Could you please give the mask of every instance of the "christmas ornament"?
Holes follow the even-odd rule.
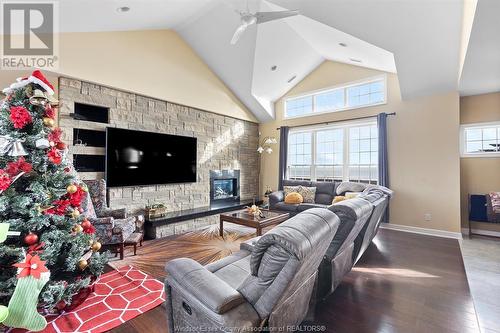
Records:
[[[24,106],[14,106],[10,108],[10,120],[12,121],[14,128],[18,129],[22,129],[23,128],[28,124],[32,122],[32,118],[30,113],[28,111]]]
[[[88,219],[84,219],[86,220],[82,221],[81,225],[84,230],[89,228],[93,225],[91,223]]]
[[[102,245],[101,244],[101,243],[96,241],[96,242],[93,243],[91,247],[92,251],[97,252],[100,250]]]
[[[83,271],[88,265],[88,261],[84,259],[80,259],[82,260],[79,260],[78,265],[79,269]]]
[[[77,224],[73,226],[72,231],[75,233],[79,233],[83,231],[83,227],[81,225]]]
[[[76,217],[80,216],[80,211],[78,209],[74,209],[71,213],[71,217],[74,218],[78,218]]]
[[[47,139],[43,138],[36,140],[35,144],[36,148],[41,149],[45,149],[49,148],[49,141]]]
[[[15,177],[21,173],[25,174],[26,173],[30,173],[32,170],[32,165],[26,161],[24,157],[20,157],[17,161],[11,162],[8,163],[6,168],[5,170],[9,175],[11,177]]]
[[[9,313],[8,308],[2,305],[0,305],[0,323],[2,323],[7,317]]]
[[[9,175],[5,170],[1,169],[0,170],[0,193],[8,189],[12,182],[12,180]]]
[[[62,150],[66,149],[66,147],[67,147],[65,143],[61,142],[59,142],[55,145],[57,149]]]
[[[41,90],[37,89],[36,88],[32,96],[29,98],[30,104],[37,106],[45,106],[48,101],[48,99],[44,93]]]
[[[43,120],[43,124],[48,127],[52,127],[56,124],[55,123],[54,119],[48,117],[44,117]]]
[[[22,143],[26,140],[22,139],[16,139],[9,137],[11,136],[4,135],[0,135],[0,156],[4,156],[6,155],[15,157],[20,156],[25,156],[29,154],[25,151],[25,150]]]
[[[67,187],[66,189],[68,193],[72,194],[76,192],[77,192],[78,188],[76,185],[72,184],[68,186]]]
[[[18,279],[17,284],[8,306],[9,313],[3,324],[10,327],[21,328],[31,331],[41,331],[46,327],[47,323],[44,317],[38,313],[37,308],[39,295],[44,286],[48,281],[50,277],[50,272],[45,266],[45,261],[40,260],[40,256],[27,254],[24,262],[13,265],[18,268]]]
[[[57,165],[61,163],[62,161],[62,157],[58,150],[54,147],[52,147],[47,153],[48,159],[53,163]]]
[[[25,244],[30,245],[36,244],[38,241],[38,235],[35,234],[31,232],[29,234],[25,236],[24,240]]]

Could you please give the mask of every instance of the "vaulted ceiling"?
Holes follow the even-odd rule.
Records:
[[[250,110],[263,122],[274,118],[274,102],[325,60],[332,60],[389,72],[397,72],[403,99],[459,89],[459,60],[463,5],[463,0],[411,0],[399,1],[377,0],[130,0],[66,0],[60,2],[61,31],[92,31],[135,30],[168,28],[175,29],[182,37]],[[276,21],[250,26],[235,46],[229,43],[234,32],[241,22],[237,11],[243,11],[248,7],[251,12],[299,9],[300,15]],[[121,6],[130,7],[131,11],[119,13],[116,9]]]

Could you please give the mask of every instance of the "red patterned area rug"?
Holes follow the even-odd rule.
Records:
[[[145,273],[129,265],[104,274],[96,281],[94,292],[89,295],[85,301],[73,310],[59,315],[46,317],[48,324],[43,333],[95,333],[108,331],[141,314],[165,302],[164,284]],[[19,330],[13,330],[10,332],[22,332]]]

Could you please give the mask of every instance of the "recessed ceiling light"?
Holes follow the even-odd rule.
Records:
[[[119,7],[117,8],[117,12],[122,13],[130,11],[130,7],[124,6],[123,7]]]
[[[343,47],[347,47],[347,44],[342,42],[338,44]]]
[[[351,60],[353,62],[361,63],[362,61],[362,60],[354,58],[349,58],[349,60]]]
[[[277,68],[276,64],[275,66],[274,64],[271,68],[271,71],[275,71]]]
[[[296,77],[296,75],[292,76],[287,82],[289,83],[293,81]]]

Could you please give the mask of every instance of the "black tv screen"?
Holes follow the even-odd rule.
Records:
[[[197,138],[114,128],[107,128],[106,135],[106,184],[111,187],[124,186],[131,186],[174,183],[196,182],[197,148]]]

